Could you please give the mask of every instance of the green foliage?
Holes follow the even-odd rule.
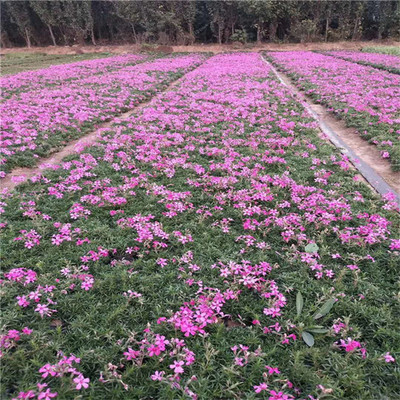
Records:
[[[388,1],[302,1],[297,2],[265,0],[244,0],[240,1],[228,0],[209,1],[201,0],[163,0],[145,1],[112,0],[100,1],[96,0],[12,1],[2,1],[2,38],[3,46],[27,44],[55,45],[103,41],[118,41],[139,43],[148,42],[155,42],[166,45],[180,45],[191,44],[196,41],[205,42],[215,41],[219,43],[257,41],[326,41],[385,38],[400,38],[400,3],[394,0]]]
[[[238,42],[243,43],[243,44],[247,42],[247,34],[245,30],[235,30],[234,34],[231,35],[230,40],[233,42]]]
[[[303,340],[306,344],[310,347],[314,346],[315,342],[314,336],[311,334],[325,334],[329,332],[329,329],[318,325],[314,325],[313,320],[317,320],[327,315],[332,309],[337,299],[332,298],[327,300],[315,313],[311,318],[308,312],[302,319],[301,317],[304,305],[304,299],[302,294],[299,290],[296,295],[296,304],[297,320],[303,321],[298,324],[297,329]]]
[[[374,47],[365,47],[361,50],[364,52],[373,53],[380,53],[384,54],[395,55],[400,56],[400,47],[398,46],[376,46]]]

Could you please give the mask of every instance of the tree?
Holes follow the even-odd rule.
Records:
[[[8,1],[3,3],[7,8],[8,13],[10,17],[10,22],[14,23],[17,27],[22,37],[25,39],[27,47],[30,48],[32,43],[32,39],[34,30],[32,20],[31,10],[28,2],[24,1]]]
[[[52,29],[56,27],[60,24],[61,12],[60,2],[56,1],[29,1],[31,7],[47,27],[48,28],[53,45],[55,46],[57,45],[55,37]]]
[[[96,45],[94,33],[93,19],[91,11],[91,2],[87,0],[80,1],[70,0],[65,0],[60,2],[62,7],[63,13],[62,12],[63,17],[64,27],[66,30],[71,32],[73,41],[76,41],[80,44],[84,44],[86,36],[90,36],[92,43]]]
[[[129,26],[132,32],[133,38],[136,44],[138,40],[137,32],[137,28],[142,20],[142,11],[143,9],[140,4],[141,3],[129,1],[115,1],[115,0],[111,2],[112,4],[112,12],[119,18],[126,22]]]
[[[223,44],[222,43],[225,38],[225,42],[228,42],[231,35],[235,32],[235,28],[239,14],[239,2],[235,1],[223,0],[218,1],[211,1],[206,3],[209,14],[211,17],[211,28],[213,32],[216,37],[219,44]]]
[[[330,0],[301,0],[297,1],[261,0],[115,0],[1,0],[1,46],[14,45],[66,44],[78,43],[83,44],[89,40],[95,45],[97,40],[112,42],[122,40],[129,43],[152,42],[163,44],[191,44],[195,41],[226,43],[232,40],[253,40],[258,41],[328,41],[385,38],[400,38],[400,0],[354,0],[350,1]]]

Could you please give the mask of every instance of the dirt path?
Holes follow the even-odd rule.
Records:
[[[382,41],[376,40],[374,41],[351,41],[329,42],[291,43],[264,43],[260,44],[254,43],[250,43],[243,45],[238,43],[232,44],[201,44],[174,46],[170,46],[173,52],[209,52],[216,53],[236,51],[268,51],[284,50],[288,51],[295,50],[359,50],[364,47],[388,45],[398,45],[399,42],[388,40]],[[54,54],[58,55],[63,54],[71,54],[98,53],[106,52],[118,54],[125,53],[129,53],[141,51],[142,46],[138,44],[125,44],[113,45],[109,44],[101,45],[94,46],[90,45],[80,46],[76,45],[70,46],[58,46],[36,47],[29,48],[25,47],[19,48],[5,48],[1,49],[1,54],[18,53],[37,53]]]
[[[264,59],[281,82],[290,89],[295,97],[299,98],[307,110],[318,123],[325,139],[327,138],[345,155],[346,155],[365,180],[380,194],[391,192],[396,195],[398,204],[400,204],[400,172],[393,171],[389,162],[381,157],[380,152],[376,146],[370,144],[365,140],[359,136],[355,129],[347,127],[344,122],[336,118],[331,114],[322,106],[313,102],[313,100],[306,96],[294,85],[290,79],[278,71],[271,63]]]
[[[95,130],[87,134],[76,140],[72,141],[66,146],[59,151],[54,153],[48,157],[38,159],[38,165],[33,168],[17,168],[8,173],[5,178],[0,180],[0,186],[2,190],[5,189],[12,190],[18,185],[54,166],[60,163],[67,156],[80,152],[85,147],[89,146],[98,141],[101,137],[102,132],[111,127],[116,121],[123,121],[129,118],[133,113],[137,113],[151,102],[155,96],[147,101],[140,104],[126,112],[119,114],[112,119],[97,126]],[[183,79],[186,74],[174,81],[159,92],[156,95],[169,90],[180,84],[181,79]]]

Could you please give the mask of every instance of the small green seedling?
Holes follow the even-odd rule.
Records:
[[[317,253],[319,249],[318,245],[314,243],[312,243],[308,244],[305,248],[305,251],[308,253]]]
[[[314,346],[315,340],[313,334],[326,334],[330,330],[320,325],[307,325],[301,322],[298,326],[298,330],[304,342],[310,347]],[[326,301],[312,317],[313,320],[317,320],[327,315],[331,310],[336,300],[332,298]],[[296,301],[297,319],[301,316],[303,310],[304,304],[304,299],[300,291],[296,296]]]

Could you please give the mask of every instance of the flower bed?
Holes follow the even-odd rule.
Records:
[[[399,317],[395,312],[400,241],[398,235],[400,219],[390,195],[381,200],[360,180],[342,155],[317,136],[316,124],[255,52],[216,55],[184,77],[179,86],[156,96],[139,114],[103,132],[102,140],[13,192],[4,194],[2,234],[4,274],[2,278],[3,306],[3,384],[11,398],[73,398],[79,395],[96,398],[163,398],[217,399],[222,398],[315,399],[330,395],[345,399],[395,397]]]
[[[400,57],[398,56],[386,54],[374,53],[359,52],[353,51],[332,51],[324,53],[338,58],[339,58],[365,65],[389,71],[390,72],[400,74]]]
[[[13,95],[18,93],[42,89],[57,85],[57,86],[64,85],[69,81],[91,76],[97,74],[103,74],[107,72],[148,60],[148,56],[140,54],[130,54],[128,55],[123,55],[97,59],[81,61],[67,64],[55,65],[40,70],[27,71],[12,75],[0,77],[0,86],[3,98],[8,98]]]
[[[119,68],[99,74],[85,73],[79,78],[70,79],[61,85],[46,86],[39,89],[19,92],[0,104],[1,120],[1,161],[3,172],[19,166],[32,166],[38,158],[47,156],[52,152],[93,129],[96,124],[130,109],[149,98],[186,72],[198,65],[204,60],[204,56],[193,54],[158,59],[135,65],[123,65]],[[99,71],[98,65],[110,65],[110,59],[103,63],[97,59],[93,62],[94,72]],[[42,76],[47,74],[35,71],[39,81],[43,80]],[[82,67],[71,69],[80,74]],[[55,76],[50,73],[50,81]],[[74,74],[67,73],[69,79]]]
[[[299,88],[303,89],[305,93],[317,101],[327,106],[329,110],[333,112],[345,121],[348,126],[356,128],[361,136],[381,148],[381,156],[390,160],[394,170],[400,170],[400,76],[343,60],[311,52],[269,52],[268,55],[276,66],[293,78]]]

